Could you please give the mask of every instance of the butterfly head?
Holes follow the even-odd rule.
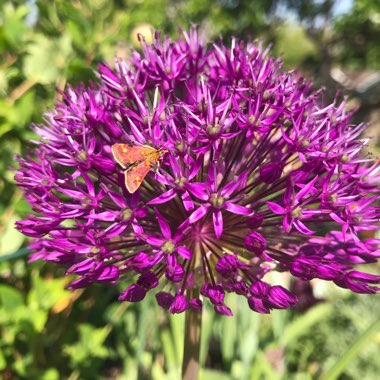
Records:
[[[168,154],[168,150],[166,149],[160,149],[162,148],[158,149],[158,153],[160,158],[162,158],[167,152]]]

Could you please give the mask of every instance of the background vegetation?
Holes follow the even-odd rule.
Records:
[[[14,228],[14,223],[30,210],[14,184],[14,154],[24,154],[34,136],[29,125],[42,121],[43,112],[54,105],[58,90],[68,83],[76,84],[96,79],[92,70],[102,61],[112,62],[115,55],[121,57],[128,56],[130,47],[138,47],[136,35],[138,31],[149,37],[151,27],[176,37],[179,26],[185,29],[196,22],[210,40],[222,35],[226,42],[231,35],[247,40],[259,37],[272,46],[274,54],[283,56],[286,68],[298,67],[319,86],[326,86],[326,101],[335,96],[337,88],[350,97],[349,107],[362,107],[356,118],[371,120],[372,148],[378,155],[380,100],[380,2],[376,0],[339,1],[327,0],[188,0],[146,0],[0,1],[0,340],[0,374],[5,380],[22,379],[178,379],[183,347],[183,316],[170,317],[156,306],[152,297],[137,305],[116,302],[119,289],[97,286],[74,292],[65,291],[64,269],[40,263],[27,264],[26,240]],[[380,372],[379,352],[380,344],[380,300],[378,296],[357,296],[316,281],[311,288],[301,283],[292,284],[302,301],[299,308],[291,312],[276,312],[269,316],[259,316],[232,298],[234,318],[221,318],[205,309],[202,344],[203,379],[347,379],[376,380]],[[287,277],[275,279],[287,282]]]

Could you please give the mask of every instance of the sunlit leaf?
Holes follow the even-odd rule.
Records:
[[[20,292],[14,288],[10,286],[6,285],[0,285],[0,298],[1,306],[3,310],[9,313],[13,312],[16,309],[22,305],[23,305],[23,298]]]
[[[25,236],[15,229],[15,222],[21,218],[16,215],[12,215],[4,222],[6,223],[3,227],[2,233],[0,235],[0,257],[4,255],[10,254],[10,253],[18,250],[21,246],[25,240]]]

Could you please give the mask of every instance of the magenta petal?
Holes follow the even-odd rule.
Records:
[[[194,203],[191,198],[189,193],[186,190],[181,196],[183,203],[184,206],[186,211],[189,211],[194,209]]]
[[[142,287],[138,285],[134,284],[132,284],[125,290],[119,295],[118,299],[119,301],[138,302],[144,299],[146,294],[146,290]]]
[[[250,229],[255,229],[259,227],[262,223],[266,215],[258,213],[253,215],[248,218],[246,223]]]
[[[132,223],[132,228],[134,232],[138,235],[140,234],[140,235],[144,233],[144,231],[142,227],[137,223]]]
[[[315,269],[318,273],[318,278],[326,280],[334,280],[337,278],[339,278],[342,271],[339,267],[333,264],[321,264]]]
[[[232,213],[240,215],[248,215],[252,214],[253,211],[250,208],[236,204],[228,202],[229,203],[226,203],[224,208]]]
[[[155,211],[159,225],[162,234],[166,240],[170,240],[172,235],[171,234],[170,226],[169,225],[165,218],[161,215],[157,209],[155,207]]]
[[[189,181],[193,179],[199,171],[199,170],[201,167],[203,160],[203,158],[201,154],[196,161],[194,163],[191,171],[188,175],[188,177]]]
[[[69,290],[73,290],[83,288],[87,286],[91,283],[92,283],[91,279],[89,279],[85,277],[81,277],[71,282],[67,287]]]
[[[115,222],[114,224],[110,225],[107,229],[102,232],[102,237],[111,238],[115,236],[119,235],[127,228],[128,224],[126,223],[119,223]]]
[[[283,226],[286,232],[290,232],[292,228],[292,226],[294,219],[290,214],[286,214],[283,220]]]
[[[344,278],[344,283],[346,287],[353,291],[357,293],[369,294],[373,294],[380,290],[380,287],[376,287],[368,285],[368,283],[376,283],[376,284],[380,283],[380,277],[356,271],[353,271],[346,274]],[[376,277],[378,277],[377,279],[376,281]]]
[[[91,214],[87,216],[86,217],[86,218],[91,219],[105,221],[115,221],[118,216],[118,213],[107,211],[96,214]]]
[[[188,191],[196,197],[205,201],[208,199],[207,187],[206,183],[196,182],[192,182],[194,183],[188,183],[186,187]]]
[[[192,213],[188,219],[189,219],[190,224],[193,224],[204,216],[210,207],[211,206],[206,205],[202,205]]]
[[[313,187],[318,178],[318,176],[317,175],[314,179],[304,186],[300,192],[296,195],[295,200],[297,202],[309,195],[312,190]]]
[[[267,201],[265,202],[273,213],[278,214],[285,214],[285,209],[281,206],[273,202]]]
[[[244,242],[244,244],[247,249],[252,252],[258,255],[261,255],[265,249],[267,245],[265,238],[260,234],[258,232],[252,231],[245,237]]]
[[[237,181],[233,180],[226,184],[221,191],[220,194],[222,197],[229,198],[240,185],[241,184]]]
[[[380,284],[380,276],[354,270],[348,273],[347,272],[347,276],[353,279],[358,281],[362,281],[376,284]]]
[[[203,304],[201,300],[197,298],[192,298],[194,299],[189,300],[188,304],[189,308],[196,312],[200,312],[202,309]]]
[[[260,169],[260,173],[259,174],[262,181],[267,184],[271,184],[278,180],[281,176],[282,174],[283,166],[282,164],[278,162],[273,162],[275,163],[270,163],[265,165]]]
[[[185,272],[182,266],[178,263],[176,254],[168,254],[166,257],[166,270],[165,274],[167,278],[171,281],[176,283],[182,281],[182,280],[184,276]]]
[[[218,240],[219,240],[223,232],[223,223],[222,212],[219,210],[217,210],[213,212],[213,223],[215,235]]]
[[[219,314],[226,316],[233,316],[233,313],[229,307],[223,304],[221,305],[214,305],[214,310]]]
[[[283,309],[288,308],[295,305],[298,301],[296,296],[295,296],[286,289],[281,286],[273,286],[269,291],[266,301],[272,308]]]
[[[254,297],[249,297],[248,300],[248,304],[249,306],[252,310],[262,314],[269,314],[270,312],[270,308],[266,305],[264,303],[262,299]]]
[[[346,222],[339,217],[336,213],[330,213],[330,215],[331,219],[332,219],[338,223],[341,224],[345,224]]]
[[[93,269],[96,265],[96,261],[95,260],[91,258],[87,258],[73,265],[69,268],[67,269],[66,274],[76,273],[77,274],[85,273],[86,272]]]
[[[244,295],[245,297],[248,293],[248,288],[244,281],[238,281],[234,283],[233,283],[231,287],[231,291],[232,291],[239,295]]]
[[[174,198],[177,194],[174,189],[170,189],[159,196],[155,198],[148,202],[147,203],[148,205],[153,204],[162,204],[167,202]]]
[[[180,177],[182,172],[180,164],[177,158],[171,155],[168,157],[170,165],[173,171],[173,173],[176,178]]]
[[[216,271],[218,271],[222,276],[223,277],[227,278],[236,276],[238,270],[241,266],[242,263],[240,262],[239,261],[235,255],[225,254],[224,256],[220,258],[215,266]]]
[[[137,140],[138,141],[141,143],[143,143],[146,139],[142,132],[140,130],[133,122],[130,118],[127,118],[129,122],[130,129],[133,134]]]
[[[149,289],[156,288],[154,287],[158,286],[159,281],[156,275],[152,272],[150,271],[146,271],[148,272],[144,272],[139,278],[138,277],[137,284],[148,290]]]
[[[354,292],[362,294],[374,294],[378,291],[380,290],[380,287],[375,287],[367,285],[369,284],[362,283],[355,281],[349,278],[345,278],[345,287],[349,289]]]
[[[106,65],[102,63],[101,62],[98,66],[99,72],[101,77],[109,86],[118,91],[123,91],[123,87],[121,84],[120,78],[113,72],[111,68],[110,68]]]
[[[101,156],[93,156],[91,161],[93,166],[97,170],[101,173],[106,175],[108,174],[112,174],[115,170],[115,163],[110,158]]]
[[[118,207],[122,209],[126,207],[126,201],[124,197],[110,190],[105,184],[101,183],[100,186]]]
[[[283,107],[278,109],[278,110],[268,117],[263,120],[261,120],[261,124],[266,125],[264,126],[269,126],[275,122],[278,118],[281,113],[282,113],[284,106]]]
[[[223,304],[224,302],[224,298],[225,296],[223,288],[221,285],[210,286],[207,293],[210,300],[213,304]]]
[[[172,294],[165,292],[161,291],[163,292],[159,292],[156,294],[156,298],[158,305],[166,309],[169,309],[170,305],[173,303],[174,297]]]
[[[251,285],[250,290],[251,293],[254,297],[259,298],[265,298],[267,295],[270,289],[270,285],[260,280],[258,280]]]
[[[315,232],[306,227],[304,223],[303,223],[299,220],[295,220],[294,223],[295,228],[300,232],[304,234],[308,234],[309,235],[314,233]]]
[[[187,306],[187,301],[185,296],[181,294],[177,294],[174,298],[174,299],[169,309],[169,312],[172,314],[177,314],[181,313],[186,310]]]
[[[148,236],[150,235],[146,236],[144,240],[148,243],[156,247],[161,247],[165,242],[165,240],[161,238],[157,238],[153,236]]]
[[[357,271],[351,271],[344,276],[344,283],[339,285],[339,280],[335,282],[340,286],[346,287],[353,291],[357,293],[368,294],[373,294],[380,291],[380,287],[371,286],[368,284],[380,284],[380,276],[370,274]]]
[[[113,265],[109,265],[103,268],[101,273],[97,279],[97,281],[113,281],[118,279],[119,275],[119,269],[117,266]]]
[[[178,254],[182,256],[184,258],[188,260],[190,260],[192,256],[192,254],[190,250],[185,246],[178,246],[177,248]]]

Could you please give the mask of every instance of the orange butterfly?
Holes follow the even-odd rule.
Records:
[[[153,165],[157,165],[167,150],[154,148],[146,145],[138,146],[132,146],[125,144],[114,144],[112,147],[113,156],[115,160],[122,168],[127,169],[124,171],[125,179],[125,184],[127,189],[130,193],[134,193],[140,186],[146,176],[151,169]]]

